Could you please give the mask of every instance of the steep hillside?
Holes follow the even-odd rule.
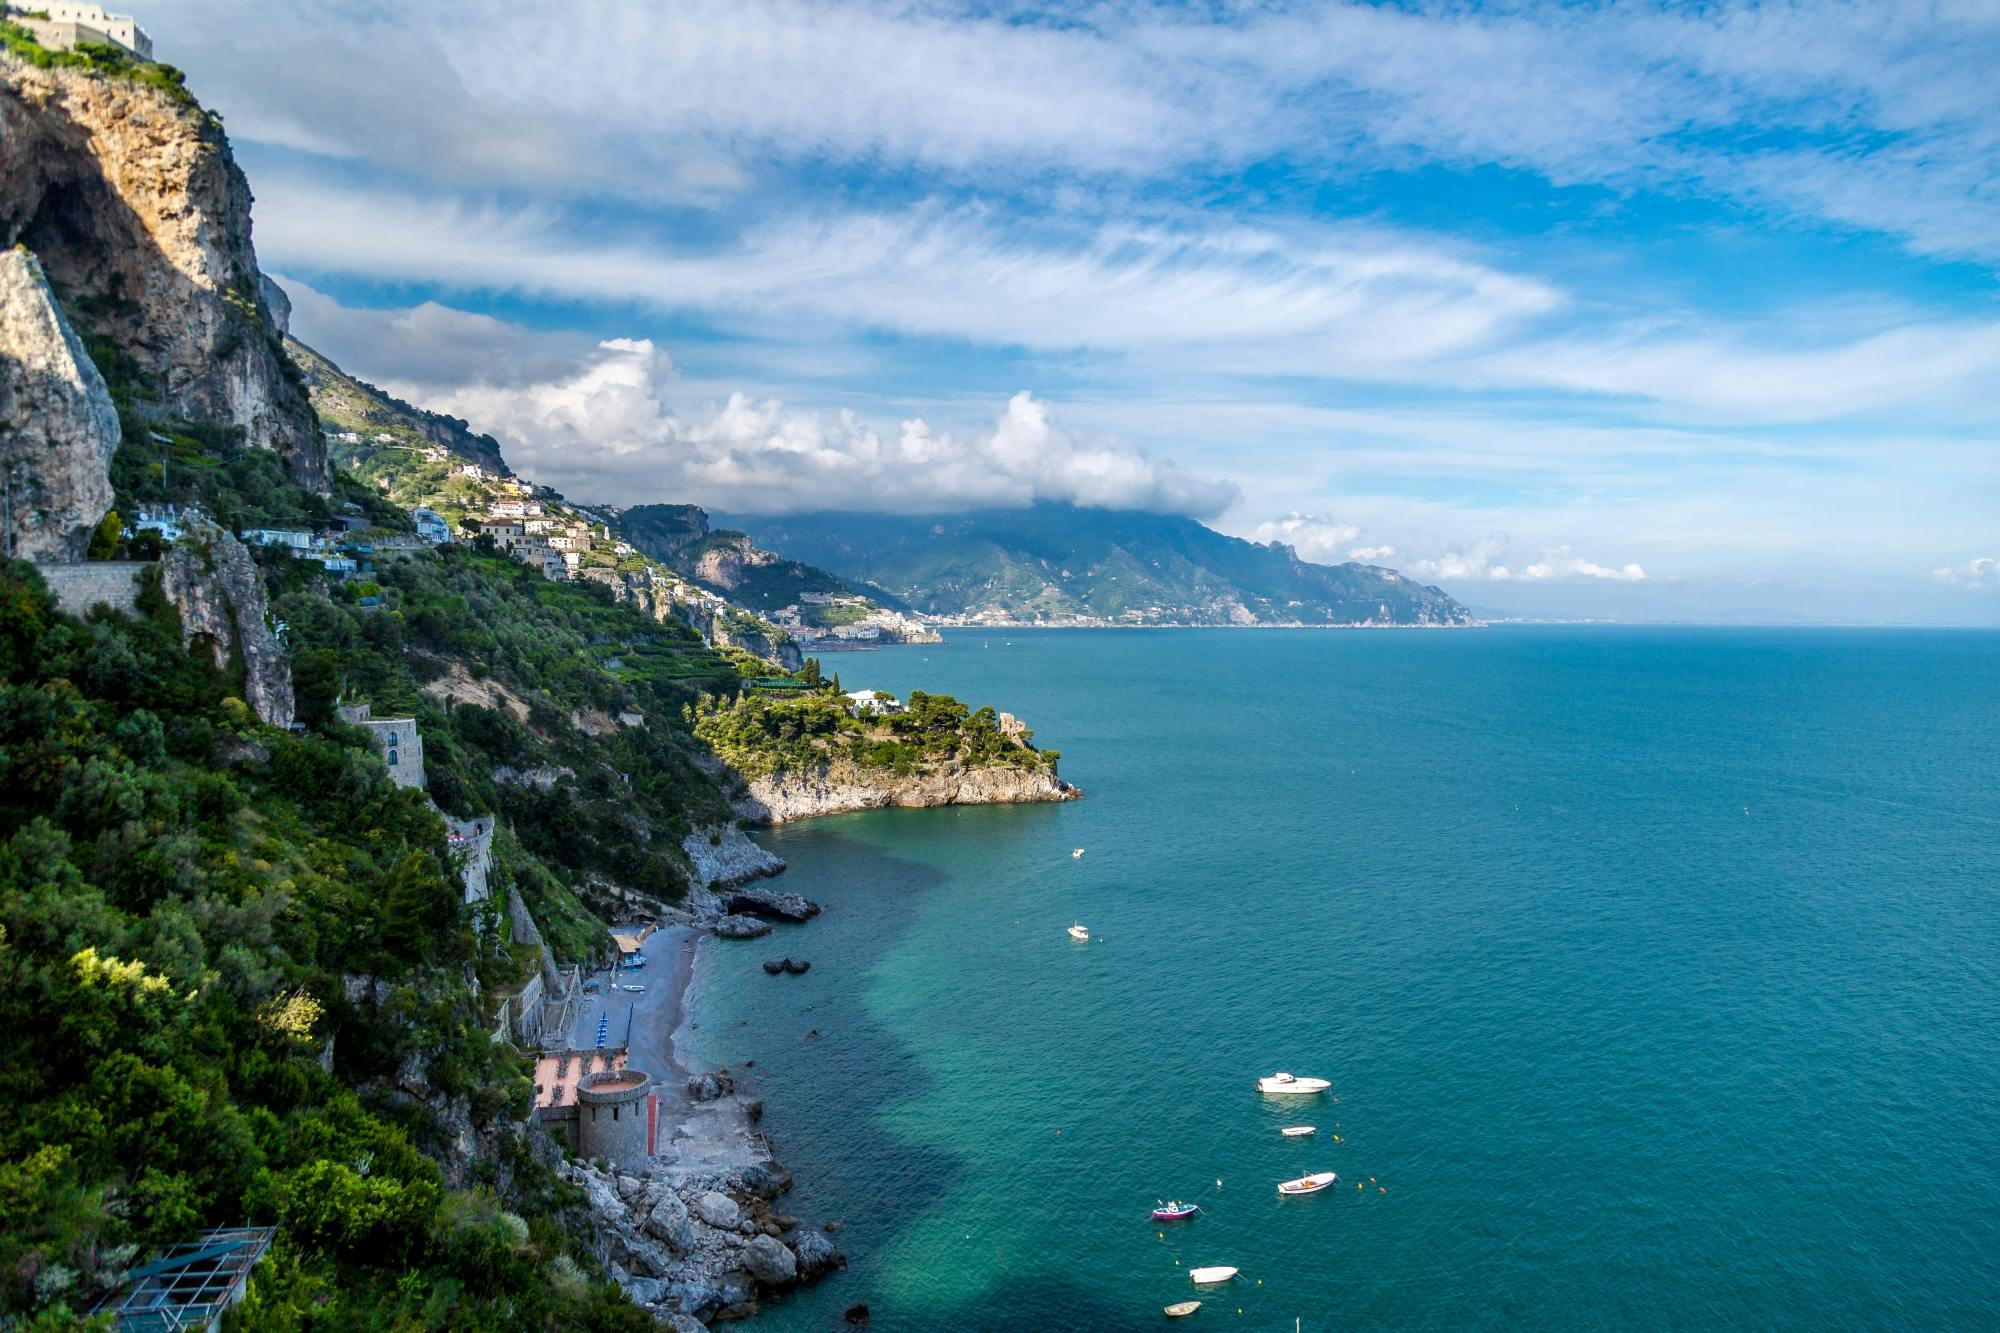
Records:
[[[830,513],[732,520],[760,543],[884,589],[926,615],[973,623],[1270,625],[1461,625],[1475,623],[1472,614],[1448,595],[1383,568],[1353,563],[1329,566],[1306,562],[1283,544],[1261,545],[1220,534],[1187,517],[1039,504],[1031,508],[924,517]]]
[[[497,441],[490,435],[474,433],[464,420],[419,408],[349,375],[302,342],[286,336],[285,347],[300,370],[328,436],[330,455],[338,465],[348,468],[386,448],[420,450],[427,446],[443,449],[455,457],[503,476],[508,470]]]

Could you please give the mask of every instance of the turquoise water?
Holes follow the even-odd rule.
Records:
[[[760,1329],[822,1329],[865,1300],[879,1329],[1162,1328],[1161,1305],[1201,1293],[1205,1308],[1182,1328],[1995,1327],[2000,1311],[2000,634],[1501,627],[1481,632],[959,632],[947,646],[835,659],[848,688],[926,686],[1021,713],[1088,797],[1067,806],[888,812],[823,819],[772,833],[795,888],[829,904],[822,919],[766,941],[708,946],[692,1012],[699,1058],[751,1069],[802,1212],[841,1219],[850,1270],[776,1307]],[[1338,1100],[1287,1106],[1254,1095],[1253,1077],[1279,1068],[1332,1078]],[[1341,1184],[1312,1198],[1278,1200],[1274,1182],[1309,1169],[1337,1170]],[[1224,1292],[1194,1293],[1186,1266],[1235,1264],[1245,1276]],[[1150,1224],[1152,1203],[1195,1195],[1206,1210],[1191,1224]],[[785,950],[814,960],[806,978],[767,978],[757,960]],[[1275,1132],[1301,1120],[1321,1129],[1302,1144]],[[1077,947],[1063,933],[1075,919],[1099,938]]]

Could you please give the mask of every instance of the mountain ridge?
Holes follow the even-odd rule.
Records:
[[[947,623],[1014,625],[1470,626],[1480,623],[1470,610],[1437,587],[1418,583],[1389,568],[1357,563],[1322,565],[1304,560],[1282,542],[1262,545],[1217,532],[1186,516],[1091,508],[1046,502],[1019,509],[986,509],[946,515],[904,516],[835,511],[777,516],[715,515],[758,543],[827,569],[856,586],[877,586],[923,614]]]

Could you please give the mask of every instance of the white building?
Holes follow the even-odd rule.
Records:
[[[882,692],[864,689],[847,692],[846,696],[857,715],[890,715],[904,712],[904,705],[892,696]]]
[[[451,529],[447,521],[435,511],[428,508],[417,508],[411,512],[417,537],[424,542],[434,545],[449,544],[453,540]]]
[[[519,519],[526,517],[526,507],[521,500],[494,500],[489,507],[489,515],[496,518]]]
[[[260,528],[245,530],[240,536],[247,544],[261,546],[283,546],[297,551],[310,550],[315,543],[311,532],[300,530],[282,530]]]
[[[34,0],[30,3],[0,6],[10,11],[9,20],[29,30],[40,44],[52,50],[67,50],[80,43],[104,43],[114,45],[143,60],[152,60],[153,41],[130,15],[109,14],[96,4],[66,3],[61,0]]]

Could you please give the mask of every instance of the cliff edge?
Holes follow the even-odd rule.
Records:
[[[836,758],[820,764],[747,779],[744,792],[731,798],[738,816],[754,824],[770,825],[830,814],[889,807],[921,808],[951,805],[1061,802],[1080,798],[1081,790],[1060,778],[1052,768],[947,761],[922,770],[900,774]]]
[[[0,53],[0,246],[24,245],[36,254],[67,314],[88,342],[98,338],[118,351],[97,368],[136,403],[173,417],[238,425],[250,445],[280,452],[296,482],[324,495],[329,485],[324,441],[303,384],[283,351],[251,246],[251,194],[218,121],[176,88],[85,68],[41,67]]]

